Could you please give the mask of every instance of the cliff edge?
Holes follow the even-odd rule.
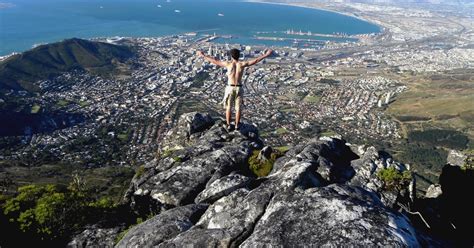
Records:
[[[215,120],[206,114],[189,113],[182,116],[164,143],[166,147],[161,153],[161,158],[150,162],[144,167],[144,172],[136,175],[125,198],[136,212],[155,214],[152,218],[131,228],[115,247],[162,247],[192,245],[196,246],[243,247],[323,245],[340,246],[419,246],[415,231],[407,217],[395,210],[399,205],[410,204],[409,184],[404,187],[390,187],[376,174],[381,170],[392,169],[402,172],[408,170],[404,166],[385,157],[373,148],[359,149],[355,154],[343,140],[334,138],[316,138],[294,147],[276,161],[270,174],[264,177],[257,177],[249,170],[248,159],[257,150],[266,150],[255,126],[246,123],[239,131],[228,132],[224,127],[222,120]],[[259,153],[260,159],[265,159],[265,154]]]

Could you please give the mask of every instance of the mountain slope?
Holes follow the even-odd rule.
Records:
[[[4,89],[25,90],[31,92],[37,92],[39,89],[35,82],[58,75],[63,72],[75,69],[84,70],[100,74],[109,73],[113,73],[118,63],[122,63],[135,55],[129,47],[113,45],[108,43],[96,42],[74,38],[59,42],[40,46],[20,54],[15,55],[0,63],[0,90]]]
[[[261,150],[257,159],[263,161],[271,159],[273,153],[270,147],[263,147],[263,142],[259,137],[257,127],[243,122],[239,131],[227,131],[223,126],[224,122],[199,113],[189,113],[181,116],[176,126],[162,142],[163,147],[170,147],[162,152],[159,159],[152,160],[144,166],[142,172],[136,174],[125,196],[126,201],[134,211],[152,218],[123,232],[123,238],[115,233],[118,247],[180,247],[184,246],[207,247],[271,247],[316,246],[384,246],[419,247],[414,228],[405,216],[396,211],[398,204],[410,204],[408,185],[388,190],[384,187],[385,183],[378,178],[377,173],[391,167],[395,171],[408,171],[403,165],[384,157],[372,147],[356,155],[343,140],[332,138],[315,138],[294,147],[276,161],[269,175],[259,178],[249,171],[249,157]],[[99,246],[113,246],[114,244],[96,237],[105,235],[110,236],[116,229],[94,227],[73,238],[70,247]]]

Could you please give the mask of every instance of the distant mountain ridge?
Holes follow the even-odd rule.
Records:
[[[454,4],[469,3],[473,3],[474,1],[472,0],[315,0],[305,1],[307,2],[311,2],[334,3],[358,3],[381,4],[405,4],[409,3],[420,4]],[[280,2],[285,3],[285,2],[289,3],[294,2],[294,3],[299,2],[303,2],[299,0],[264,0],[267,2]]]
[[[124,63],[135,55],[131,48],[123,46],[119,46],[102,42],[90,41],[76,38],[72,38],[59,42],[40,46],[20,54],[15,55],[1,62],[0,63],[0,92],[4,90],[25,90],[31,92],[37,92],[39,89],[35,82],[59,75],[64,72],[76,69],[81,70],[85,70],[99,74],[107,74],[114,73],[119,63]]]

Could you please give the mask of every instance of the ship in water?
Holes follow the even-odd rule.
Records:
[[[157,5],[158,9],[159,8],[163,7],[161,5]]]
[[[223,17],[224,15],[225,14],[219,13],[218,12],[218,16]]]
[[[174,12],[178,13],[182,12],[179,10],[174,10]]]

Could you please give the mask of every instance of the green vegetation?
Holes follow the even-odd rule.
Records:
[[[23,233],[35,236],[42,240],[52,240],[65,237],[79,230],[99,216],[109,215],[112,210],[117,208],[117,204],[109,198],[93,198],[91,192],[85,188],[84,184],[79,180],[75,180],[66,188],[50,184],[46,185],[28,185],[20,187],[16,196],[10,199],[6,200],[2,206],[3,214],[8,218],[9,222],[17,226]]]
[[[430,129],[432,130],[420,131],[413,131],[408,134],[408,138],[410,142],[418,142],[434,146],[440,146],[454,149],[458,149],[460,150],[465,149],[469,141],[468,137],[459,131],[438,129]]]
[[[400,189],[407,186],[410,182],[411,180],[411,173],[408,171],[401,172],[396,169],[397,168],[391,167],[389,168],[382,169],[377,173],[377,177],[384,182],[386,188],[389,189]]]
[[[37,104],[36,104],[32,106],[31,110],[31,114],[35,114],[39,112],[41,110],[41,106]]]
[[[6,89],[25,90],[31,92],[39,92],[39,87],[34,82],[46,79],[74,69],[85,70],[101,75],[112,75],[117,72],[119,62],[123,63],[134,55],[133,51],[128,47],[73,38],[56,43],[42,45],[21,54],[15,55],[10,57],[4,61],[0,62],[0,89]]]
[[[273,148],[275,149],[281,152],[281,153],[285,153],[292,147],[290,146],[279,146],[281,147],[277,147]]]
[[[60,100],[58,100],[56,104],[58,107],[64,107],[70,104],[70,102],[66,100],[62,99]]]
[[[462,167],[463,170],[474,170],[474,149],[469,150],[465,151],[467,158],[463,166]]]
[[[441,148],[432,147],[422,144],[412,143],[414,144],[405,144],[398,147],[399,151],[395,154],[395,159],[405,163],[411,164],[413,169],[422,179],[419,183],[420,189],[426,188],[433,183],[437,183],[440,174],[443,167],[446,163],[447,156],[448,152]]]
[[[199,72],[201,73],[197,73],[195,77],[192,79],[193,83],[191,87],[198,88],[204,86],[204,81],[208,79],[209,77],[209,73],[207,72]]]
[[[182,158],[178,156],[174,156],[173,159],[174,161],[180,163],[178,162],[182,162]]]
[[[80,107],[85,107],[89,105],[90,104],[86,101],[79,101],[78,103]]]
[[[288,108],[284,108],[280,110],[284,113],[289,113],[296,112],[297,110],[297,108],[294,108],[290,107]]]
[[[161,158],[163,158],[170,157],[174,152],[178,150],[179,149],[171,148],[167,148],[169,149],[165,149],[161,154]]]
[[[141,218],[137,218],[137,220],[136,224],[131,225],[122,231],[118,234],[115,240],[115,244],[116,246],[130,230],[135,226],[143,222]]]
[[[289,131],[287,129],[282,127],[283,128],[279,128],[275,130],[276,134],[279,135],[287,133]]]
[[[266,160],[260,160],[258,157],[260,150],[254,150],[252,154],[249,158],[248,161],[249,167],[254,174],[259,177],[263,177],[268,175],[270,173],[277,158],[283,156],[283,153],[278,150],[273,150],[272,154],[270,155],[270,159]]]
[[[321,98],[322,97],[320,97],[316,95],[308,95],[302,100],[305,102],[314,104],[319,103],[319,102]]]
[[[326,130],[322,132],[321,132],[320,136],[323,137],[330,137],[336,135],[337,135],[337,133],[331,130]]]
[[[332,85],[339,84],[340,82],[338,81],[333,79],[323,78],[318,82]]]
[[[393,103],[388,106],[388,113],[395,117],[399,120],[403,130],[415,130],[438,129],[454,130],[459,131],[467,135],[470,140],[474,139],[473,125],[474,115],[473,103],[474,101],[474,89],[472,85],[474,74],[468,71],[455,71],[445,74],[438,74],[429,76],[425,75],[415,75],[406,74],[400,75],[399,81],[403,81],[409,86],[408,90],[399,95]],[[408,137],[408,132],[404,134]]]
[[[143,165],[139,166],[136,170],[135,175],[138,179],[140,177],[144,174],[145,170],[145,167]]]
[[[154,217],[154,214],[149,214],[145,219],[141,217],[136,218],[136,219],[135,223],[129,226],[125,229],[119,233],[115,240],[115,245],[119,243],[123,238],[131,229],[137,225],[138,225],[151,218]]]
[[[123,133],[119,133],[117,136],[117,138],[123,142],[127,142],[128,141],[130,136],[130,132],[125,132]]]
[[[432,119],[429,117],[419,116],[401,115],[399,116],[395,116],[395,118],[402,122],[407,122],[424,121],[428,121]]]

